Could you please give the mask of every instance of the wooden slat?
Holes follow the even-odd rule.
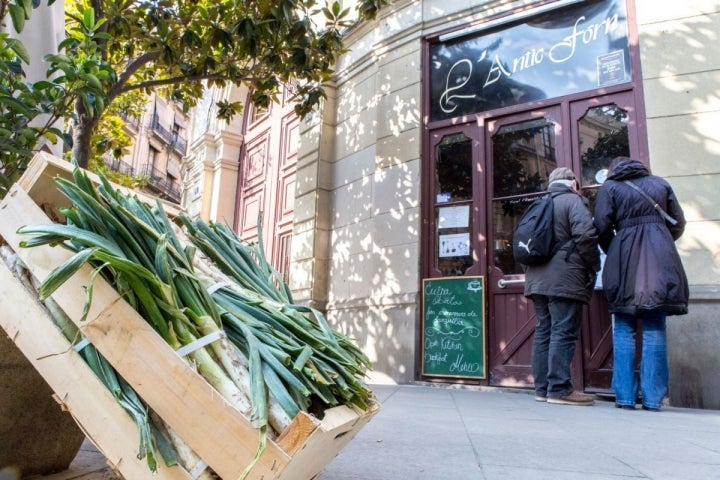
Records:
[[[69,162],[53,156],[45,152],[39,152],[33,159],[26,170],[16,184],[24,189],[38,206],[48,209],[56,209],[61,206],[69,206],[70,202],[57,188],[54,178],[59,177],[71,180],[73,171],[75,167]],[[117,185],[113,185],[117,190],[127,194],[136,195],[140,200],[153,205],[156,198],[141,192]],[[162,199],[159,200],[169,217],[177,217],[180,211],[177,205]],[[97,185],[101,181],[97,175],[88,171],[84,173]],[[51,218],[55,218],[55,212],[47,212]]]
[[[290,462],[280,477],[283,480],[310,479],[315,478],[352,439],[380,408],[375,404],[370,407],[369,411],[361,415],[357,411],[345,406],[334,407],[325,412],[325,416],[319,427],[312,432],[305,442],[303,446],[294,453]]]
[[[187,480],[191,478],[182,468],[160,465],[157,474],[152,475],[145,461],[137,459],[139,437],[137,427],[131,419],[54,325],[53,321],[41,307],[36,299],[12,274],[4,263],[0,261],[0,302],[3,306],[3,313],[0,317],[0,326],[14,342],[44,379],[87,436],[105,456],[110,464],[127,479],[154,478],[172,480]]]
[[[187,365],[108,283],[99,278],[94,284],[92,305],[86,322],[80,323],[84,300],[84,287],[89,284],[91,268],[82,269],[54,293],[53,298],[113,366],[133,387],[148,405],[176,431],[181,438],[222,478],[237,479],[254,456],[259,442],[258,432],[247,419],[223,398],[201,377]],[[31,224],[46,224],[50,221],[23,189],[15,185],[0,205],[0,234],[39,280],[43,281],[53,269],[68,259],[71,253],[61,248],[45,246],[28,249],[19,248],[20,236],[16,232],[19,227]],[[276,478],[290,459],[274,442],[268,442],[265,452],[258,462],[250,478]]]

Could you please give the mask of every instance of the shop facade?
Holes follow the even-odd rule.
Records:
[[[689,226],[678,244],[691,284],[690,315],[668,319],[671,372],[670,404],[704,408],[720,408],[720,379],[715,367],[719,361],[720,324],[714,312],[720,298],[720,240],[716,201],[720,168],[715,163],[720,136],[712,126],[718,119],[716,84],[720,73],[720,48],[717,41],[720,3],[694,0],[675,6],[648,0],[451,2],[398,0],[382,11],[377,21],[360,25],[345,37],[349,51],[337,65],[337,80],[321,110],[292,126],[299,143],[293,154],[292,207],[287,272],[296,300],[320,306],[334,326],[354,337],[375,363],[371,381],[420,382],[531,388],[530,351],[534,325],[532,306],[522,295],[524,276],[508,252],[511,233],[527,202],[546,188],[545,177],[555,166],[570,166],[582,181],[582,192],[592,201],[612,156],[630,154],[670,181],[684,207]],[[599,286],[584,314],[582,336],[573,364],[575,385],[586,392],[608,393],[612,364],[611,322]],[[240,161],[235,171],[237,201],[228,211],[243,203],[244,162],[250,139],[236,134]],[[214,192],[205,175],[203,195]],[[232,213],[238,231],[241,217]],[[226,178],[234,174],[229,160]]]

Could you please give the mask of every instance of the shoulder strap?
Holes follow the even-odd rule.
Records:
[[[678,223],[677,220],[672,217],[663,210],[655,200],[633,182],[629,180],[625,180],[623,183],[627,184],[641,194],[658,212],[665,220],[672,225],[676,225]]]

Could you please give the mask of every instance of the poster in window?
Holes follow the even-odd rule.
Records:
[[[438,246],[439,248],[438,257],[443,258],[447,257],[468,256],[470,255],[470,237],[469,233],[459,233],[457,234],[440,235]]]

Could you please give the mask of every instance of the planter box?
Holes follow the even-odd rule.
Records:
[[[84,334],[145,401],[187,444],[193,451],[223,479],[236,480],[254,457],[259,441],[259,433],[243,415],[226,402],[205,380],[189,367],[111,286],[99,278],[95,282],[92,306],[86,320],[80,323],[84,299],[84,286],[88,285],[91,269],[87,267],[79,272],[54,293],[53,298]],[[137,460],[137,432],[128,415],[115,404],[104,401],[109,394],[57,330],[51,320],[35,310],[29,316],[28,311],[36,300],[28,292],[23,296],[5,267],[0,284],[9,315],[0,317],[0,324],[42,375],[91,440],[119,473],[129,480],[152,477],[143,460]],[[342,406],[329,409],[321,421],[302,412],[275,441],[270,441],[248,478],[304,480],[315,478],[380,408],[375,405],[366,412]],[[41,282],[53,269],[70,257],[71,253],[61,248],[43,247],[20,250],[17,229],[23,225],[50,223],[60,201],[49,183],[55,175],[68,175],[71,167],[46,155],[38,155],[23,179],[14,186],[0,205],[0,234]],[[178,467],[161,469],[159,478],[193,478],[189,473]],[[23,299],[22,306],[15,301],[16,297]]]

